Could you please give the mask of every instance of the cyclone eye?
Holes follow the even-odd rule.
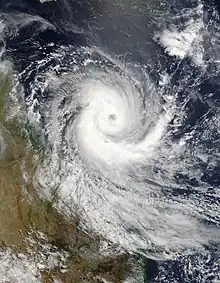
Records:
[[[116,119],[116,115],[114,114],[110,114],[108,118],[110,121],[115,121]]]

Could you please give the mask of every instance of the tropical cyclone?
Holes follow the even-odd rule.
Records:
[[[79,213],[83,224],[92,228],[107,238],[133,251],[140,251],[154,257],[162,258],[174,253],[178,253],[189,248],[200,247],[210,239],[211,235],[215,237],[217,233],[215,229],[209,231],[199,222],[200,216],[198,212],[193,199],[186,201],[171,194],[180,188],[175,181],[176,173],[186,168],[186,164],[182,158],[190,154],[187,150],[187,143],[183,136],[181,143],[174,143],[170,137],[170,122],[179,110],[179,115],[185,115],[176,103],[178,92],[165,92],[163,88],[155,88],[143,67],[130,64],[125,67],[122,63],[107,56],[100,51],[82,48],[77,51],[72,58],[74,66],[65,67],[65,73],[60,66],[54,68],[58,76],[51,70],[38,76],[42,85],[43,93],[49,93],[49,100],[43,104],[36,100],[28,102],[40,111],[34,116],[42,117],[45,124],[43,128],[49,147],[48,157],[38,169],[35,180],[42,186],[42,193],[48,197],[52,197],[51,193],[56,188],[58,199],[55,205],[68,214]],[[63,53],[58,51],[59,57]],[[81,58],[78,63],[76,58]]]

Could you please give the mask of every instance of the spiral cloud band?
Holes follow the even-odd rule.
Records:
[[[176,100],[178,92],[173,89],[165,90],[164,86],[155,87],[143,66],[131,65],[124,66],[121,62],[112,59],[97,50],[83,49],[73,53],[69,49],[70,59],[69,65],[64,67],[58,65],[38,74],[36,81],[40,87],[43,97],[47,97],[47,101],[43,103],[38,101],[35,96],[36,88],[32,87],[32,97],[26,102],[30,105],[29,117],[37,117],[35,127],[43,129],[44,142],[48,145],[48,156],[39,167],[35,179],[42,189],[41,193],[48,198],[56,199],[55,207],[69,215],[79,213],[83,225],[91,228],[108,239],[126,248],[160,258],[191,248],[200,246],[212,237],[216,237],[217,233],[216,229],[207,230],[201,222],[203,216],[200,209],[205,209],[202,202],[198,203],[196,199],[190,199],[184,200],[174,192],[182,188],[175,181],[175,174],[180,171],[188,170],[190,174],[194,174],[193,169],[189,170],[190,166],[190,154],[187,148],[187,136],[176,142],[172,141],[170,134],[170,124],[178,111],[179,119],[185,114],[177,105]],[[66,50],[59,50],[57,57],[66,56]],[[214,218],[212,209],[208,207],[206,213]],[[181,156],[189,157],[188,164]],[[43,66],[48,62],[41,62]]]

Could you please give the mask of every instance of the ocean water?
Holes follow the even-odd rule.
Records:
[[[139,1],[73,1],[69,0],[37,1],[0,1],[1,20],[0,25],[2,67],[8,62],[12,71],[13,91],[9,94],[12,105],[8,115],[16,118],[24,128],[30,130],[29,144],[43,154],[34,174],[33,183],[40,197],[50,202],[60,213],[69,217],[79,216],[81,229],[90,229],[123,250],[143,258],[146,266],[146,282],[196,282],[213,283],[220,279],[220,180],[219,165],[220,161],[219,54],[219,4],[214,1],[143,0]],[[4,148],[4,136],[0,140],[0,158]]]

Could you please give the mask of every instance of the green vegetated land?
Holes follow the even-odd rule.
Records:
[[[69,256],[66,261],[66,270],[64,271],[59,268],[42,271],[43,282],[53,282],[53,278],[59,278],[63,283],[74,282],[102,282],[100,278],[104,278],[109,281],[114,282],[122,282],[131,271],[130,257],[126,254],[105,256],[98,252],[101,239],[96,235],[81,230],[78,225],[78,219],[73,217],[69,219],[58,213],[53,207],[50,202],[40,199],[33,186],[31,180],[38,162],[37,151],[28,147],[28,142],[21,130],[21,127],[16,119],[5,119],[5,106],[8,102],[8,95],[12,87],[9,74],[2,74],[0,76],[0,133],[3,138],[3,145],[4,151],[0,161],[0,197],[1,201],[0,212],[0,241],[2,248],[9,246],[16,252],[21,252],[28,255],[30,254],[30,246],[26,238],[34,231],[38,231],[44,233],[47,237],[49,243],[55,246],[60,250],[67,251]],[[24,172],[30,177],[27,181],[24,177]],[[32,246],[31,249],[38,249],[38,246]]]

